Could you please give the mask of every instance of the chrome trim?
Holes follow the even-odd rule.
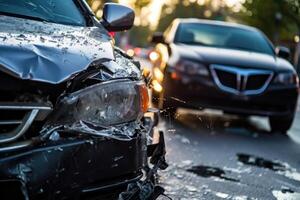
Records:
[[[29,128],[34,121],[39,117],[37,116],[43,112],[40,111],[45,111],[49,112],[53,109],[50,107],[45,106],[21,105],[12,105],[8,104],[6,105],[2,103],[0,106],[0,113],[2,109],[3,110],[22,110],[27,111],[22,120],[0,120],[0,126],[3,125],[16,125],[15,129],[9,132],[5,133],[0,132],[0,144],[2,143],[6,143],[14,141],[21,137]]]
[[[138,181],[139,180],[143,177],[143,174],[140,173],[140,174],[133,178],[125,180],[115,183],[103,186],[96,187],[84,189],[80,192],[85,193],[87,193],[99,191],[104,190],[111,188],[113,188],[128,184],[134,182]]]
[[[0,147],[0,151],[1,153],[6,152],[17,150],[27,147],[33,144],[33,141],[29,140],[31,141],[24,141],[16,143],[10,144],[11,145],[7,145],[4,147]]]
[[[257,95],[262,93],[266,90],[274,76],[274,72],[269,70],[251,69],[243,69],[235,67],[227,66],[223,65],[219,65],[213,64],[215,65],[210,65],[210,70],[214,81],[217,86],[223,91],[239,95]],[[265,83],[260,89],[254,90],[246,90],[247,85],[249,76],[253,76],[255,75],[269,75],[269,76]],[[218,70],[228,72],[236,75],[236,88],[233,88],[223,85],[220,80],[217,74],[216,70]]]
[[[1,120],[0,123],[0,125],[11,125],[20,124],[23,122],[20,120]]]
[[[4,110],[31,110],[35,109],[42,110],[52,110],[52,108],[47,106],[34,106],[18,105],[17,106],[11,105],[0,105],[0,111],[2,108],[2,110],[6,109]]]

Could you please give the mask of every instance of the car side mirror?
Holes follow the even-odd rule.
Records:
[[[103,11],[102,22],[101,22],[108,31],[112,32],[116,32],[128,30],[132,27],[134,23],[135,15],[134,11],[130,8],[116,3],[106,3],[104,6]]]
[[[275,51],[276,51],[277,56],[288,60],[290,57],[291,53],[289,48],[281,46],[277,46],[279,47],[276,47]]]
[[[163,33],[159,32],[155,32],[157,33],[154,33],[151,39],[151,43],[157,44],[160,43],[165,43],[165,39],[163,35]]]

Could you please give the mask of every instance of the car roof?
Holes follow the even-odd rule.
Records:
[[[195,23],[204,24],[213,25],[229,27],[235,28],[239,28],[251,31],[260,31],[257,28],[241,24],[231,22],[227,22],[215,20],[200,19],[194,18],[176,18],[178,19],[174,19],[180,24],[185,23]]]

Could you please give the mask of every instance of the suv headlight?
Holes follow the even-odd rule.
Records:
[[[279,73],[276,77],[275,76],[274,83],[278,84],[289,85],[298,85],[299,83],[299,79],[297,75],[297,74],[290,72],[281,72],[283,73]]]
[[[62,99],[54,112],[55,115],[49,124],[62,125],[70,125],[74,123],[83,121],[84,122],[92,124],[96,126],[105,127],[124,123],[140,119],[148,109],[149,102],[148,91],[144,82],[137,82],[126,80],[117,80],[102,83],[91,86],[71,94]]]
[[[204,65],[203,64],[191,61],[183,60],[184,61],[179,61],[175,67],[175,69],[181,72],[183,72],[192,75],[197,75],[208,76],[209,74],[208,68]]]

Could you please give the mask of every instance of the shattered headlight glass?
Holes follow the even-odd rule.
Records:
[[[128,80],[115,80],[94,85],[71,94],[63,98],[60,102],[55,113],[55,118],[54,116],[51,125],[70,125],[79,122],[83,122],[102,127],[107,127],[132,121],[134,121],[142,117],[145,111],[147,111],[149,103],[148,92],[147,88],[143,82],[132,81]]]

